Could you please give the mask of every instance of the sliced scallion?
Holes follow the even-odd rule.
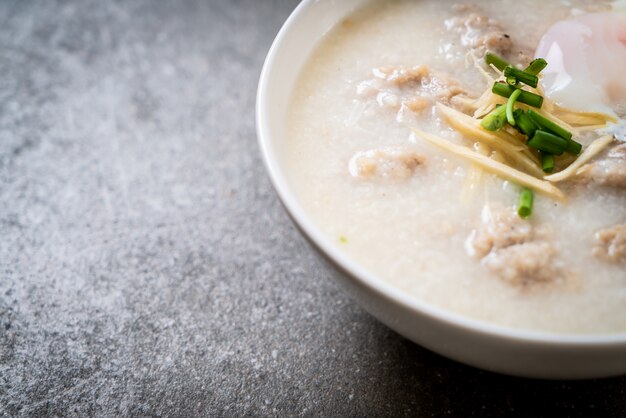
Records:
[[[484,117],[481,121],[481,127],[489,131],[496,131],[502,128],[506,122],[507,118],[506,113],[506,106],[499,106]]]
[[[543,130],[550,132],[563,138],[569,141],[572,137],[572,133],[563,128],[554,122],[548,119],[537,112],[531,109],[528,112],[528,114],[535,124],[539,126]]]
[[[546,153],[542,153],[542,168],[544,172],[548,173],[552,173],[554,169],[554,157],[552,154]]]
[[[579,155],[582,150],[582,145],[574,140],[570,139],[567,143],[566,151],[574,155]]]
[[[529,64],[529,66],[523,71],[525,72],[534,75],[538,75],[548,64],[546,60],[542,58],[538,58],[534,60]]]
[[[555,155],[561,155],[565,151],[567,147],[568,141],[560,137],[548,132],[540,130],[537,130],[531,139],[527,143],[528,146],[539,150],[543,152]]]
[[[543,101],[543,97],[539,95],[526,91],[522,90],[517,100],[518,102],[523,103],[536,108],[541,108]],[[492,92],[497,95],[507,98],[516,90],[520,90],[505,83],[495,82],[492,88]]]
[[[517,100],[521,94],[522,90],[518,89],[516,91],[511,94],[507,102],[506,107],[506,117],[509,124],[513,126],[516,124],[513,112],[514,110],[514,105]]]
[[[524,110],[520,109],[516,109],[514,113],[516,124],[516,128],[522,133],[528,136],[528,138],[532,138],[532,137],[537,129],[537,127]]]
[[[523,188],[520,194],[518,208],[518,215],[522,218],[528,218],[532,213],[534,201],[534,196],[533,191],[527,188]]]
[[[489,52],[485,54],[485,61],[488,65],[492,65],[496,67],[498,70],[503,71],[506,67],[510,65],[507,61],[500,57],[490,52]]]
[[[520,82],[530,86],[534,88],[538,86],[538,77],[535,75],[526,72],[517,68],[510,66],[508,66],[504,69],[503,73],[506,78],[508,83],[508,78],[512,77],[513,78]]]

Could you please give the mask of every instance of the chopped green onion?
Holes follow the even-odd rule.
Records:
[[[518,215],[522,218],[528,218],[532,213],[534,200],[534,196],[533,191],[527,188],[523,188],[520,194],[518,208]]]
[[[518,84],[518,80],[514,77],[506,77],[506,83],[512,86],[517,86]]]
[[[516,121],[516,127],[519,131],[528,136],[528,138],[532,138],[532,137],[537,129],[537,127],[534,122],[533,122],[525,111],[521,109],[516,109],[514,113],[515,123]]]
[[[503,71],[506,67],[510,65],[507,61],[500,57],[492,53],[489,52],[485,54],[485,60],[487,64],[487,65],[491,65],[495,66],[498,70]]]
[[[542,153],[542,168],[544,172],[548,173],[552,173],[554,169],[554,156],[551,154],[546,153]]]
[[[507,83],[509,77],[515,78],[518,81],[528,85],[534,88],[538,86],[538,78],[537,76],[511,66],[507,66],[504,70],[503,74],[507,79]]]
[[[529,64],[529,66],[523,71],[525,72],[534,75],[538,75],[548,64],[546,60],[542,58],[538,58],[534,60]]]
[[[569,139],[567,143],[566,151],[574,155],[579,155],[582,149],[582,145],[579,143],[571,139]]]
[[[487,130],[492,131],[496,131],[502,128],[507,120],[506,111],[506,106],[499,106],[483,118],[481,122],[481,127]]]
[[[546,131],[550,132],[563,138],[569,141],[572,137],[572,133],[568,131],[552,121],[546,118],[534,110],[530,109],[528,113],[533,122],[537,125],[542,129]]]
[[[520,95],[517,101],[528,105],[537,108],[541,108],[543,101],[543,97],[539,95],[526,91],[522,90]],[[492,92],[497,95],[508,98],[517,89],[504,83],[496,82],[492,88]]]
[[[560,137],[545,131],[537,130],[532,138],[527,143],[528,146],[550,154],[557,155],[561,155],[565,151],[567,147],[568,141]]]
[[[506,107],[506,114],[507,120],[510,125],[515,126],[515,121],[513,113],[515,103],[522,91],[523,90],[517,89],[516,91],[512,93],[507,102]]]

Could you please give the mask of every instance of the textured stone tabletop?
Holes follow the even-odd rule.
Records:
[[[263,58],[278,28],[296,4],[296,0],[211,0],[37,1],[0,1],[0,416],[239,416],[243,415],[402,416],[557,416],[626,416],[626,378],[581,382],[549,382],[518,379],[491,374],[449,361],[408,342],[367,315],[338,289],[331,269],[314,254],[283,212],[264,171],[256,143],[253,112],[256,86]]]

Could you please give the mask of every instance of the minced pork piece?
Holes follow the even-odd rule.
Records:
[[[353,177],[365,180],[379,179],[398,180],[404,180],[412,176],[416,168],[426,162],[426,157],[409,147],[386,147],[360,152],[354,155],[349,163],[349,170]]]
[[[503,26],[495,19],[485,16],[483,12],[476,5],[470,4],[458,4],[453,6],[453,10],[460,15],[449,19],[444,22],[447,30],[457,32],[460,36],[461,44],[466,47],[478,57],[482,57],[486,52],[490,51],[502,56],[522,65],[528,64],[531,60],[534,52],[531,48],[514,44],[509,34],[505,32]]]
[[[609,261],[615,262],[626,261],[626,224],[620,224],[598,231],[595,235],[595,245],[593,249],[594,256]]]
[[[579,179],[590,182],[603,186],[621,188],[626,188],[626,144],[621,144],[612,148],[601,158],[581,168],[579,172]]]
[[[452,99],[460,95],[467,95],[467,91],[463,89],[458,81],[444,74],[434,72],[424,65],[412,66],[414,67],[398,66],[388,66],[372,69],[372,78],[362,81],[357,88],[357,93],[360,98],[369,100],[374,98],[380,107],[390,108],[396,111],[406,109],[418,113],[437,102],[450,104]]]
[[[485,211],[484,224],[472,233],[467,242],[467,248],[470,255],[480,259],[485,266],[499,277],[507,282],[517,285],[529,285],[533,283],[550,281],[562,275],[559,268],[555,266],[557,251],[544,235],[535,231],[529,222],[521,219],[514,211],[491,211]]]

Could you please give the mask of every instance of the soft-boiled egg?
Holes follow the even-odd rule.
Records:
[[[621,11],[586,14],[556,23],[545,33],[538,46],[535,56],[545,58],[548,64],[544,72],[543,84],[546,96],[552,99],[561,106],[581,111],[600,112],[616,115],[622,118],[626,117],[626,13]]]

